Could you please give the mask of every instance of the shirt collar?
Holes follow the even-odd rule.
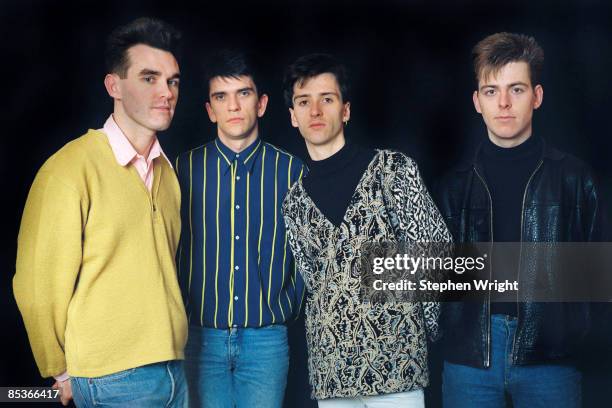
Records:
[[[231,166],[235,159],[238,163],[244,165],[251,174],[254,166],[262,144],[262,140],[258,138],[241,152],[237,153],[230,149],[230,148],[223,144],[218,136],[214,141],[214,143],[218,155],[221,159],[221,164],[225,173]]]
[[[111,114],[105,123],[101,131],[106,134],[115,157],[118,163],[122,166],[128,165],[138,154],[116,122]],[[171,167],[172,169],[172,165],[163,151],[157,138],[156,137],[149,151],[148,157],[146,158],[147,163],[151,163],[156,157],[163,156]]]

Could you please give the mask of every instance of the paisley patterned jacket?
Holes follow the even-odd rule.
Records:
[[[451,237],[443,220],[420,177],[416,163],[404,154],[381,149],[373,158],[355,190],[340,226],[336,228],[318,209],[303,187],[301,181],[292,186],[283,203],[283,209],[290,245],[308,292],[305,313],[309,376],[314,399],[376,395],[408,391],[424,387],[428,384],[426,331],[433,338],[437,333],[439,303],[367,303],[360,300],[360,253],[362,244],[374,242],[450,242]]]

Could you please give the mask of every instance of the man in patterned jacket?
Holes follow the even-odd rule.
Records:
[[[424,407],[423,389],[428,383],[426,330],[433,337],[437,330],[438,303],[401,302],[392,304],[365,303],[359,296],[361,283],[360,256],[363,244],[395,241],[411,243],[418,242],[450,241],[450,235],[420,176],[415,162],[400,152],[365,149],[345,141],[344,129],[351,116],[346,69],[332,57],[323,53],[303,56],[288,68],[285,80],[285,96],[293,126],[298,128],[305,140],[310,159],[308,176],[294,184],[285,198],[283,208],[291,248],[308,290],[306,309],[306,333],[309,356],[308,366],[313,398],[318,400],[319,407],[374,407],[381,406]]]

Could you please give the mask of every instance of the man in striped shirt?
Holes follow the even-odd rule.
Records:
[[[242,54],[224,50],[208,63],[205,80],[208,87],[206,109],[210,120],[217,125],[217,137],[208,143],[184,153],[177,158],[176,167],[182,191],[182,232],[179,250],[179,276],[189,320],[189,337],[186,353],[186,367],[191,397],[195,406],[216,407],[278,407],[282,405],[288,368],[288,352],[286,322],[300,310],[303,294],[303,283],[296,273],[288,243],[281,211],[282,200],[289,187],[303,175],[304,167],[299,159],[260,139],[257,119],[265,114],[268,96],[258,91],[249,60]]]

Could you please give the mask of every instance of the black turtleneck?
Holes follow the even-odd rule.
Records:
[[[531,137],[517,147],[507,148],[499,147],[487,139],[482,148],[480,158],[483,166],[485,178],[493,200],[493,240],[497,242],[520,242],[520,231],[522,203],[527,182],[537,166],[542,153],[542,143],[539,137]]]
[[[493,242],[519,242],[521,238],[521,222],[523,199],[527,183],[537,166],[542,154],[543,145],[540,138],[532,136],[520,145],[510,148],[503,148],[493,144],[489,139],[484,143],[479,158],[484,171],[484,176],[492,198],[493,218]],[[493,255],[493,278],[500,280],[508,279],[512,281],[517,279],[518,267],[518,254],[505,248],[504,251],[496,251]],[[492,303],[491,310],[492,314],[505,314],[513,316],[517,316],[517,308],[514,301],[516,293],[506,295],[498,294],[492,295],[492,300],[498,300]],[[509,302],[499,302],[504,300]]]
[[[302,182],[304,188],[315,204],[325,217],[332,222],[335,226],[339,226],[342,222],[347,208],[355,190],[362,176],[375,154],[374,149],[367,149],[347,142],[340,150],[333,155],[323,160],[315,161],[307,158],[307,164],[309,168],[309,172]]]

